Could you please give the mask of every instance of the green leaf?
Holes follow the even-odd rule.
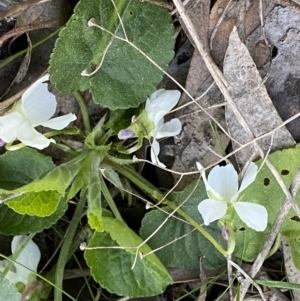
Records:
[[[206,269],[214,269],[224,265],[225,261],[224,257],[217,251],[211,243],[196,230],[189,234],[188,233],[193,230],[193,227],[181,219],[177,219],[173,217],[169,218],[165,224],[163,224],[168,216],[167,213],[173,212],[168,208],[163,206],[164,213],[160,210],[153,210],[146,215],[142,222],[142,226],[140,230],[141,236],[144,240],[155,232],[162,224],[163,225],[148,242],[149,246],[153,249],[164,247],[155,253],[166,267],[188,268],[187,269],[199,268],[199,256],[202,256],[202,260],[203,264]],[[201,224],[203,224],[203,220],[197,209],[198,204],[203,200],[207,198],[205,185],[201,181],[198,185],[196,181],[192,183],[181,192],[173,192],[167,198],[178,205],[184,203],[180,208]],[[204,228],[215,238],[215,240],[225,247],[225,240],[221,237],[220,230],[215,222]],[[187,234],[187,237],[179,238]],[[196,190],[194,185],[197,185]],[[181,217],[175,214],[176,217]]]
[[[40,179],[34,181],[29,184],[12,191],[16,193],[21,192],[32,192],[51,191],[55,191],[62,195],[64,194],[67,188],[68,188],[80,169],[81,165],[78,163],[68,163],[60,165],[50,172],[44,177]]]
[[[93,100],[97,103],[114,110],[119,108],[124,109],[137,106],[146,100],[147,96],[155,90],[155,86],[160,82],[163,74],[143,55],[137,50],[126,42],[122,41],[99,28],[87,26],[89,19],[94,18],[97,23],[120,38],[125,37],[120,21],[111,0],[81,0],[76,7],[73,15],[65,28],[61,31],[51,58],[49,72],[51,76],[51,80],[59,91],[68,92],[90,89],[93,95]],[[115,2],[119,15],[122,20],[128,39],[165,70],[173,56],[174,38],[174,30],[171,20],[171,16],[167,10],[159,6],[136,0],[117,0]],[[85,70],[91,71],[96,69],[100,64],[103,58],[103,63],[98,71],[93,76],[82,76],[81,73]]]
[[[101,196],[101,185],[99,175],[99,166],[101,158],[98,155],[93,161],[91,165],[91,169],[89,174],[88,189],[87,199],[88,203],[88,209],[87,213],[88,217],[88,221],[91,228],[96,230],[99,232],[103,231],[102,211]]]
[[[64,196],[67,188],[68,188],[81,167],[80,163],[72,163],[68,162],[57,167],[45,176],[44,178],[36,180],[26,185],[9,192],[12,193],[24,193],[6,202],[7,206],[8,206],[15,211],[20,214],[36,215],[41,217],[48,216],[54,213],[57,207],[60,197]]]
[[[21,299],[21,294],[17,292],[17,288],[6,279],[4,278],[2,273],[0,273],[0,293],[1,291],[0,297],[0,301],[20,301]]]
[[[37,151],[33,149],[26,147],[15,151],[11,151],[7,152],[0,156],[0,187],[6,190],[12,190],[29,183],[34,180],[43,176],[55,167],[50,157],[45,156],[41,154]]]
[[[300,236],[298,231],[297,236],[298,236],[297,238],[293,238],[289,237],[288,238],[290,244],[291,250],[292,259],[295,266],[299,271],[300,269],[300,244],[299,242]]]
[[[235,214],[234,224],[236,228],[236,241],[237,243],[234,255],[247,261],[252,261],[256,258],[262,247],[273,224],[283,202],[285,198],[285,195],[274,177],[265,164],[257,175],[255,182],[250,185],[244,192],[242,196],[242,201],[254,202],[265,206],[268,212],[268,225],[265,231],[261,232],[257,232],[246,227],[244,223]],[[298,144],[295,148],[287,149],[282,151],[278,151],[268,156],[283,180],[287,187],[289,187],[293,179],[300,164],[300,149]],[[300,261],[295,259],[299,256],[298,252],[299,248],[300,230],[300,224],[297,218],[295,218],[295,212],[291,209],[285,220],[281,230],[282,235],[286,236],[291,241],[291,250],[296,267],[300,270]],[[300,193],[296,193],[296,202],[300,205]],[[262,164],[262,159],[255,163],[259,166]]]
[[[61,195],[56,191],[42,191],[38,192],[30,192],[26,193],[14,198],[10,201],[7,201],[6,204],[9,208],[13,209],[16,213],[23,214],[27,214],[33,216],[38,216],[43,217],[48,216],[54,213],[58,205]]]
[[[129,127],[132,121],[132,117],[134,116],[138,116],[141,112],[141,108],[137,108],[133,108],[129,109],[122,110],[124,109],[115,110],[110,112],[110,116],[108,121],[105,125],[105,129],[106,128],[112,129],[115,133],[117,133],[121,130],[126,128]]]
[[[110,235],[107,231],[102,233],[95,232],[89,243],[89,248],[102,246],[108,248],[100,249],[85,250],[85,258],[95,280],[101,284],[101,286],[105,288],[111,292],[121,296],[134,297],[140,297],[153,296],[161,293],[165,290],[166,286],[172,283],[172,279],[164,267],[154,254],[152,254],[141,259],[133,247],[139,246],[142,242],[141,238],[138,236],[123,223],[112,218],[103,218],[105,230],[110,231]],[[141,249],[142,252],[148,253],[150,249],[146,244]],[[128,248],[125,249],[113,249],[109,247],[119,246]]]
[[[257,279],[253,279],[254,282],[261,285],[269,287],[276,287],[274,288],[280,289],[287,290],[287,289],[300,290],[300,284],[296,283],[293,283],[281,281],[263,280]]]
[[[123,197],[124,197],[124,189],[122,181],[121,181],[118,173],[108,164],[104,161],[102,162],[101,163],[100,168],[103,170],[102,173],[106,179],[118,189]]]
[[[55,211],[52,215],[45,217],[30,216],[26,214],[22,215],[17,213],[13,210],[8,207],[4,204],[0,206],[0,233],[6,235],[16,235],[32,233],[41,232],[42,230],[50,228],[54,224],[63,216],[67,208],[67,204],[65,200],[61,199]]]

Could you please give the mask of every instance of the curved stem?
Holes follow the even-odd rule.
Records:
[[[70,249],[72,245],[73,239],[79,223],[80,222],[80,218],[84,209],[86,203],[86,199],[85,192],[82,191],[80,199],[78,203],[72,219],[65,237],[57,263],[55,274],[55,278],[54,301],[62,301],[62,295],[63,281],[64,269],[68,259]]]
[[[81,109],[83,119],[84,127],[87,132],[91,132],[92,130],[88,113],[87,107],[85,102],[79,91],[72,92],[75,97],[80,107],[80,111]]]
[[[16,144],[17,145],[12,145],[12,141],[11,143],[7,143],[5,146],[5,149],[9,151],[13,151],[18,150],[22,148],[26,147],[26,145],[22,143]]]
[[[234,248],[234,243],[232,243],[228,251],[224,250],[214,238],[196,221],[187,214],[184,210],[180,209],[177,205],[165,198],[163,194],[159,190],[146,180],[139,175],[136,171],[126,166],[121,166],[112,161],[109,160],[111,166],[126,177],[144,191],[160,202],[163,200],[162,204],[163,203],[175,211],[180,215],[200,232],[205,238],[209,240],[220,253],[224,255],[228,255],[232,253]],[[232,228],[228,230],[234,232],[233,231]],[[230,231],[230,235],[232,235],[232,233]]]
[[[268,254],[266,258],[268,258],[272,256],[279,248],[280,247],[282,234],[280,233],[279,232],[274,243]]]

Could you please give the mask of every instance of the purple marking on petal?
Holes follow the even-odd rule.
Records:
[[[120,130],[118,134],[118,138],[121,140],[124,140],[135,137],[135,136],[134,132],[130,129],[124,129]]]
[[[4,146],[6,143],[7,142],[4,142],[0,137],[0,147]]]

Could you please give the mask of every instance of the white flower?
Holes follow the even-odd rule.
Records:
[[[56,109],[57,103],[54,95],[48,91],[48,86],[46,82],[49,78],[49,75],[45,75],[34,83],[31,87],[26,90],[22,96],[21,100],[17,102],[11,111],[4,116],[0,117],[0,138],[6,143],[10,143],[17,139],[26,145],[39,149],[42,149],[49,146],[50,142],[56,142],[52,139],[49,139],[34,129],[36,127],[40,125],[51,128],[51,129],[60,130],[64,128],[72,121],[76,119],[75,115],[70,113],[66,115],[50,119],[54,114]]]
[[[255,180],[257,172],[257,166],[251,162],[247,169],[239,189],[238,188],[238,175],[234,168],[231,164],[222,167],[216,166],[212,169],[207,180],[205,173],[201,164],[197,162],[197,166],[199,170],[202,170],[201,174],[206,187],[207,194],[209,198],[204,200],[198,205],[198,209],[203,218],[205,226],[212,222],[223,218],[226,214],[228,205],[232,205],[240,218],[248,227],[258,231],[262,231],[266,230],[268,214],[266,208],[262,205],[246,202],[238,201],[238,195]]]
[[[182,127],[180,120],[176,118],[173,119],[168,122],[164,123],[164,116],[166,115],[175,107],[179,100],[180,96],[180,92],[177,90],[170,90],[160,89],[154,92],[147,100],[145,109],[148,115],[149,121],[154,122],[155,128],[151,131],[150,136],[153,137],[152,145],[151,150],[151,159],[153,163],[156,163],[161,166],[166,167],[158,159],[158,155],[160,151],[160,146],[157,139],[178,135],[181,131]]]
[[[37,272],[37,268],[41,257],[40,251],[37,245],[31,240],[29,242],[21,252],[15,260],[28,268],[26,268],[16,263],[13,264],[8,272],[5,277],[14,285],[19,282],[21,282],[26,286],[32,273],[30,270]],[[17,251],[27,238],[27,235],[22,235],[18,236],[15,236],[12,241],[11,247],[13,255]],[[3,272],[5,268],[9,263],[7,260],[0,260],[0,271]]]

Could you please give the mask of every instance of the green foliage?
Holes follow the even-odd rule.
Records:
[[[111,129],[116,133],[117,133],[121,130],[126,128],[130,126],[132,119],[133,116],[137,116],[141,113],[141,109],[139,108],[133,108],[129,109],[121,109],[115,110],[110,112],[110,117],[108,121],[105,125],[105,127]]]
[[[94,249],[85,251],[85,258],[89,267],[91,268],[91,273],[96,281],[109,291],[118,295],[132,297],[141,297],[157,295],[161,293],[165,290],[166,286],[172,283],[172,279],[165,268],[160,262],[154,254],[141,258],[137,252],[135,247],[139,246],[142,242],[141,238],[138,236],[123,223],[112,218],[103,218],[105,231],[101,233],[95,232],[89,243],[89,247]],[[143,245],[140,249],[141,254],[146,254],[151,250],[147,245]],[[109,247],[121,246],[121,249],[114,249]],[[101,249],[96,247],[108,247]]]
[[[7,190],[12,190],[20,187],[24,185],[29,183],[34,180],[40,178],[54,168],[55,166],[50,157],[47,157],[41,154],[36,150],[26,147],[12,152],[7,152],[0,156],[0,188]]]
[[[21,299],[21,294],[17,292],[17,288],[6,279],[4,278],[3,277],[2,273],[0,273],[0,293],[1,291],[0,297],[0,301],[20,301]]]
[[[118,37],[125,38],[125,34],[120,23],[121,18],[129,41],[135,45],[165,70],[173,55],[174,40],[173,35],[174,31],[171,21],[171,17],[167,10],[159,6],[137,0],[119,0],[115,1],[118,14],[111,0],[81,0],[76,7],[73,15],[65,28],[61,31],[51,58],[49,72],[51,76],[51,80],[60,91],[67,92],[90,89],[95,102],[111,109],[124,109],[137,106],[146,100],[147,96],[151,93],[162,78],[162,73],[143,55],[137,50],[126,42],[122,41],[99,28],[93,27],[88,27],[88,21],[92,18],[101,26]],[[101,68],[91,76],[82,76],[81,74],[85,69],[89,73],[97,68],[102,63]]]
[[[65,200],[61,199],[54,213],[49,216],[44,217],[32,216],[26,214],[22,215],[17,213],[4,204],[0,206],[0,233],[6,235],[18,235],[23,234],[40,232],[44,229],[50,228],[54,224],[63,216],[67,208],[67,204]]]
[[[66,163],[57,167],[45,176],[44,178],[36,180],[26,185],[9,192],[12,193],[22,193],[21,195],[17,196],[13,199],[6,202],[7,206],[21,214],[35,215],[41,217],[48,216],[54,213],[58,205],[60,198],[64,196],[68,188],[81,167],[79,163]]]
[[[23,148],[13,152],[7,152],[0,156],[0,184],[6,194],[10,190],[17,189],[31,182],[44,176],[47,172],[51,172],[55,167],[50,157],[46,157],[35,150],[30,148]],[[0,205],[0,233],[7,235],[16,235],[39,232],[46,228],[51,227],[64,213],[67,207],[65,200],[61,199],[56,210],[49,216],[42,218],[36,216],[24,215],[19,214],[10,208],[5,204]],[[29,200],[32,195],[30,192],[25,198]],[[22,198],[26,195],[21,195],[19,198]],[[13,193],[8,194],[12,197]]]
[[[244,223],[240,221],[237,215],[235,216],[234,223],[236,227],[236,249],[234,255],[247,261],[253,261],[260,251],[264,243],[285,198],[283,191],[279,186],[276,180],[265,164],[258,174],[254,183],[247,188],[242,196],[242,201],[254,202],[265,206],[268,212],[268,224],[267,229],[263,232],[257,232],[246,227]],[[297,147],[276,152],[268,156],[270,160],[276,168],[287,187],[289,187],[293,179],[300,164],[300,148],[298,144]],[[291,249],[293,260],[297,268],[300,270],[299,252],[300,246],[300,224],[297,218],[292,218],[296,216],[294,209],[291,209],[281,229],[281,233],[288,238],[291,244]],[[300,194],[297,192],[296,199],[297,203],[300,204]],[[257,163],[258,167],[263,163],[260,159]]]
[[[199,268],[199,256],[202,256],[202,260],[203,264],[206,269],[214,269],[224,265],[225,261],[224,257],[218,252],[210,242],[197,231],[187,234],[194,228],[179,217],[177,214],[173,217],[169,218],[166,223],[163,223],[172,211],[168,208],[164,207],[164,212],[160,210],[153,210],[146,215],[142,222],[142,226],[140,232],[142,238],[145,239],[157,230],[163,224],[156,234],[147,242],[153,250],[165,246],[155,253],[165,266],[169,267],[186,268],[190,269]],[[202,182],[195,181],[187,187],[181,192],[173,192],[167,198],[178,205],[184,204],[180,208],[201,224],[203,224],[203,220],[197,209],[198,204],[207,197],[205,187]],[[204,228],[222,245],[227,245],[221,236],[216,221],[209,226]],[[188,235],[180,239],[178,239],[186,234]],[[177,240],[169,245],[166,245],[175,240]],[[194,185],[197,185],[196,190]],[[181,219],[174,218],[178,217]]]
[[[99,170],[100,158],[98,155],[98,157],[94,159],[91,165],[91,169],[89,174],[88,187],[87,199],[88,201],[88,213],[87,211],[89,226],[90,224],[91,228],[96,230],[99,232],[103,231],[102,213],[101,194],[101,185],[99,175]]]

